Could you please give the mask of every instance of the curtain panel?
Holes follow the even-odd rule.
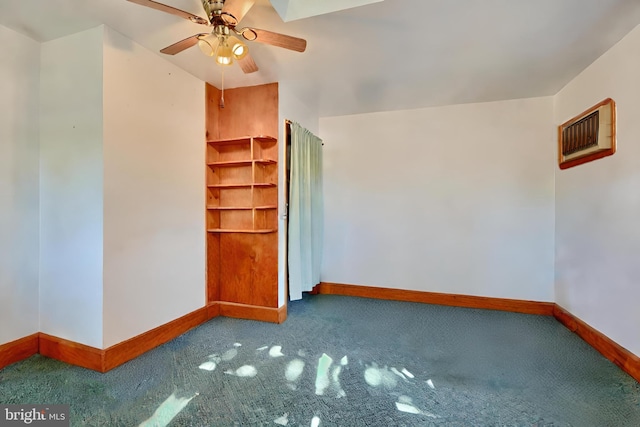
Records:
[[[322,152],[322,140],[303,127],[296,123],[291,123],[291,152],[290,156],[291,166],[289,192],[288,251],[289,293],[291,300],[298,300],[302,298],[302,292],[309,291],[320,282],[320,272],[322,253],[323,225]]]

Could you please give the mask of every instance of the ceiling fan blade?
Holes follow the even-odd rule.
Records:
[[[255,2],[255,0],[225,0],[222,10],[223,18],[229,25],[237,25],[238,22],[240,22],[247,12],[251,9]]]
[[[174,55],[183,51],[184,50],[193,46],[197,43],[200,37],[208,36],[206,33],[200,33],[187,38],[175,43],[160,50],[160,52],[166,54],[170,55]]]
[[[252,57],[248,54],[245,57],[237,61],[240,67],[245,74],[252,73],[258,71],[258,68],[255,62]]]
[[[156,2],[152,0],[129,0],[127,1],[158,10],[181,17],[195,23],[205,25],[210,25],[209,21],[201,17],[179,9],[160,3]]]
[[[307,44],[306,40],[265,30],[250,28],[245,28],[238,31],[245,39],[279,47],[300,52],[304,52]]]

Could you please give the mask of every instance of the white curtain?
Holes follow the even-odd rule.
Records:
[[[289,198],[288,255],[289,287],[290,300],[298,300],[302,298],[302,292],[309,291],[320,282],[320,268],[322,252],[323,224],[322,156],[322,140],[303,127],[296,123],[291,123],[291,151],[290,156],[291,164]]]

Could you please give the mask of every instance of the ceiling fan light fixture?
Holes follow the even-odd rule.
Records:
[[[215,56],[216,62],[220,65],[232,65],[233,61],[233,52],[231,48],[228,44],[226,40],[223,40],[219,45]]]
[[[232,52],[233,56],[236,60],[241,60],[247,55],[248,51],[247,45],[235,37],[230,37],[227,42]]]
[[[198,41],[198,45],[200,49],[205,55],[210,56],[214,56],[218,47],[219,41],[217,36],[213,34],[210,34],[205,37],[200,38]]]

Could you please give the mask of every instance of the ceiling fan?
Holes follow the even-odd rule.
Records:
[[[248,53],[248,47],[235,36],[241,36],[244,40],[258,42],[300,52],[304,52],[306,48],[306,40],[265,30],[250,27],[236,28],[237,25],[254,4],[256,0],[201,0],[207,19],[173,7],[151,0],[127,0],[134,3],[175,15],[201,25],[212,27],[211,33],[200,33],[184,39],[164,48],[159,52],[170,55],[174,55],[197,44],[204,53],[215,58],[217,63],[221,65],[231,65],[235,58],[245,74],[258,71],[258,67]]]

